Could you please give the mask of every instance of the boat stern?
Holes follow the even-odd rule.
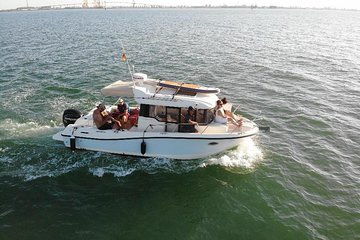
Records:
[[[61,130],[60,132],[59,132],[52,136],[52,139],[58,141],[64,141],[62,134],[61,136],[62,132]]]

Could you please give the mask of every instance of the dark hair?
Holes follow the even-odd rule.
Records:
[[[222,104],[226,104],[227,102],[227,100],[225,96],[221,101],[224,103]]]
[[[100,103],[95,107],[100,108],[101,107],[105,107],[105,104],[104,103]]]
[[[219,105],[223,102],[221,100],[217,100],[216,103],[218,105]]]
[[[188,109],[188,111],[194,110],[195,109],[191,106],[189,106]]]

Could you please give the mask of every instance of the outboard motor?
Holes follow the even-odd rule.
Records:
[[[145,81],[147,80],[147,75],[142,73],[134,73],[133,76],[133,81],[138,83],[141,86],[144,82]]]
[[[66,127],[67,126],[70,124],[74,124],[78,118],[80,118],[82,115],[80,111],[75,109],[66,109],[63,114],[63,118],[62,118],[64,126]]]

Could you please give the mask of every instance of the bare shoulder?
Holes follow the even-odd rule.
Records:
[[[93,116],[94,120],[95,118],[99,118],[100,116],[100,111],[97,109],[93,111]]]

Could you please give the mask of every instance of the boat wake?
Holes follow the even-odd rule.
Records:
[[[12,155],[8,156],[3,156],[11,149],[7,148],[1,148],[1,156],[0,165],[5,165],[9,169],[1,174],[14,177],[21,178],[25,181],[30,181],[45,177],[57,177],[67,173],[82,170],[86,170],[94,176],[99,177],[110,175],[119,178],[128,176],[136,172],[142,172],[148,174],[156,174],[165,173],[182,174],[194,171],[198,169],[213,166],[225,167],[225,169],[234,173],[245,174],[253,171],[262,159],[262,153],[255,145],[246,149],[240,148],[229,151],[217,158],[213,157],[206,159],[196,160],[180,161],[162,158],[141,158],[125,157],[109,154],[99,152],[94,154],[94,152],[77,152],[73,153],[67,150],[61,154],[53,153],[37,153],[33,151],[30,153],[26,153],[25,146],[21,146],[23,152],[24,150],[26,155],[33,155],[30,157],[20,157]]]
[[[54,131],[58,131],[60,127],[51,122],[45,125],[31,121],[24,123],[20,123],[10,119],[3,119],[0,125],[0,140],[3,140],[0,146],[0,166],[3,170],[0,176],[10,176],[23,179],[25,181],[32,181],[36,179],[47,177],[57,177],[71,172],[84,171],[84,170],[97,177],[102,177],[106,175],[112,175],[117,178],[128,176],[136,172],[143,172],[147,174],[153,174],[166,173],[181,174],[195,171],[198,169],[216,166],[224,167],[226,170],[242,174],[253,171],[256,167],[263,159],[263,155],[259,147],[250,139],[239,147],[207,158],[192,160],[181,161],[164,158],[142,158],[117,155],[100,152],[82,151],[81,150],[73,152],[68,149],[59,148],[59,144],[48,140]]]
[[[32,121],[25,122],[23,123],[17,122],[11,119],[8,118],[3,120],[0,123],[0,139],[26,138],[35,136],[44,135],[51,133],[52,133],[56,130],[60,130],[62,128],[55,125],[58,123],[53,122],[49,122],[49,125],[40,125],[39,123]]]
[[[204,161],[202,164],[203,167],[214,165],[219,165],[227,168],[228,169],[237,170],[235,169],[244,170],[253,170],[261,162],[263,158],[263,154],[261,150],[252,139],[246,139],[245,143],[235,149],[228,151],[217,157],[212,157]]]
[[[112,164],[108,166],[94,167],[90,167],[89,170],[94,176],[102,177],[106,174],[111,174],[117,177],[122,177],[127,176],[135,172],[143,172],[149,174],[168,173],[172,173],[179,174],[189,172],[194,170],[199,167],[198,161],[194,160],[184,161],[177,161],[172,159],[162,158],[136,158],[136,159],[121,161],[116,164]]]
[[[252,139],[248,139],[246,143],[236,149],[230,150],[217,156],[199,160],[194,160],[180,161],[163,158],[144,158],[122,161],[117,164],[112,164],[108,166],[98,167],[90,167],[89,170],[94,176],[102,177],[106,174],[111,174],[117,177],[123,177],[132,174],[133,172],[140,171],[144,172],[148,174],[169,173],[181,174],[193,171],[200,168],[204,168],[212,166],[221,166],[232,172],[242,174],[253,171],[263,158],[263,154],[259,147],[255,143]]]

